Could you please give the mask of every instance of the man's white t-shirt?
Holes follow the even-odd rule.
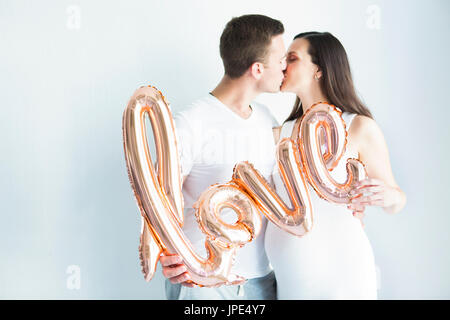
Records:
[[[178,141],[178,145],[182,175],[187,176],[184,182],[182,190],[184,198],[184,221],[183,230],[198,254],[206,258],[205,237],[198,226],[192,206],[196,202],[203,191],[213,184],[230,182],[232,176],[234,165],[241,161],[249,161],[265,177],[268,182],[272,184],[272,171],[275,164],[275,147],[272,128],[277,127],[278,123],[266,106],[253,102],[249,105],[253,111],[247,119],[243,119],[214,96],[210,94],[192,103],[185,109],[177,113],[174,117]],[[263,226],[258,237],[237,251],[232,272],[249,279],[265,276],[272,270],[264,249],[264,237],[267,221],[262,214]],[[227,222],[232,222],[236,220],[236,214],[230,209],[224,209],[221,213],[221,217]]]

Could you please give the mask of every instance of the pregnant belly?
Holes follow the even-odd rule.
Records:
[[[279,299],[358,299],[366,297],[373,298],[376,293],[376,279],[374,259],[370,243],[361,225],[360,221],[352,216],[351,212],[344,207],[339,207],[328,203],[324,205],[316,204],[312,231],[300,238],[289,234],[270,222],[267,227],[265,239],[265,246],[267,255],[276,275],[278,286]]]

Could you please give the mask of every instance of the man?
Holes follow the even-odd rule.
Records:
[[[283,71],[286,67],[284,42],[282,36],[284,28],[281,22],[262,15],[245,15],[233,19],[226,25],[220,40],[220,53],[224,64],[225,74],[214,90],[174,116],[177,131],[183,181],[184,211],[185,222],[182,229],[198,253],[205,256],[204,237],[197,224],[194,213],[193,204],[206,189],[212,184],[228,182],[231,178],[234,165],[240,161],[250,161],[269,182],[275,162],[275,147],[272,130],[279,125],[266,106],[251,101],[262,92],[278,92],[284,77]],[[187,282],[190,278],[180,257],[176,255],[164,256],[160,258],[166,280],[166,295],[168,299],[251,299],[255,300],[276,299],[276,280],[264,250],[264,234],[267,222],[263,216],[263,227],[259,236],[251,242],[238,250],[232,272],[249,279],[245,284],[211,288],[199,287]],[[145,251],[141,249],[148,239],[148,230],[144,226],[141,240],[140,255],[144,274],[148,271]],[[222,219],[231,223],[236,215],[230,210],[223,210]]]

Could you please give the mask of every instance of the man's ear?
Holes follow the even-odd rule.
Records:
[[[264,66],[262,63],[258,62],[254,62],[250,67],[249,70],[252,76],[253,77],[258,80],[260,79],[262,75],[264,70]]]

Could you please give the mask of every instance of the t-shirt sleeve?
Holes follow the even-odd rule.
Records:
[[[190,123],[186,117],[181,113],[179,113],[174,115],[175,128],[176,132],[178,153],[180,160],[181,173],[183,177],[188,175],[192,168],[194,163],[195,157],[194,152],[193,129]]]
[[[271,118],[272,124],[272,126],[273,128],[281,126],[280,125],[280,124],[277,119],[276,119],[273,115],[269,110],[269,114]]]
[[[280,140],[285,137],[290,137],[292,132],[295,121],[294,120],[290,120],[290,121],[283,123],[282,128],[281,126],[280,136]]]

